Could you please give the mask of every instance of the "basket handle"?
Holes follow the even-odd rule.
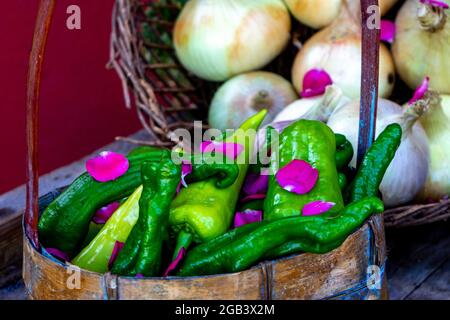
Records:
[[[55,4],[55,0],[41,0],[38,11],[34,34],[32,50],[30,55],[27,88],[27,176],[26,191],[25,229],[26,234],[36,248],[39,249],[39,244],[37,232],[38,215],[39,179],[38,151],[39,109],[39,96],[42,64],[47,40]],[[359,130],[358,161],[360,162],[363,156],[374,140],[375,128],[375,122],[377,110],[378,84],[379,54],[379,44],[380,30],[376,28],[370,28],[367,22],[370,17],[367,9],[371,6],[378,6],[378,0],[361,0],[362,34],[362,64],[361,87],[361,101]]]
[[[39,119],[39,101],[40,85],[42,66],[46,44],[55,4],[55,0],[41,0],[38,11],[34,33],[32,48],[30,55],[28,72],[27,87],[27,99],[26,110],[27,114],[26,123],[27,151],[27,172],[26,195],[25,226],[26,234],[36,248],[40,248],[37,234],[38,212],[39,182],[39,166],[38,162],[39,156],[38,145]]]
[[[362,48],[361,87],[359,131],[357,157],[357,163],[360,164],[367,151],[375,139],[376,121],[378,101],[379,60],[380,42],[380,28],[369,26],[371,15],[369,11],[370,6],[379,6],[378,0],[361,0]]]

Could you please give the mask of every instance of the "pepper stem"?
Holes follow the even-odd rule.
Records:
[[[176,244],[172,260],[175,260],[177,257],[179,252],[183,247],[186,251],[191,244],[193,239],[193,238],[192,234],[183,230],[181,231],[180,231],[178,235]]]

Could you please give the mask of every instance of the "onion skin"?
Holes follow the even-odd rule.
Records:
[[[361,64],[361,29],[359,19],[351,15],[347,9],[342,11],[341,16],[331,25],[317,33],[307,41],[296,57],[294,63],[292,70],[292,77],[294,86],[300,93],[303,89],[303,80],[305,73],[312,69],[323,69],[331,76],[333,83],[342,89],[345,95],[351,98],[358,98],[360,94]],[[393,90],[395,79],[395,72],[394,63],[391,54],[384,44],[380,45],[380,64],[379,97],[389,97]]]
[[[290,32],[291,22],[289,13],[282,0],[260,0],[256,1],[240,0],[190,0],[186,4],[176,22],[174,30],[174,44],[178,58],[184,67],[202,79],[213,81],[223,81],[235,75],[245,72],[262,68],[282,52],[290,38]]]
[[[428,136],[430,148],[430,165],[428,177],[424,187],[417,199],[422,202],[431,200],[438,201],[442,198],[450,195],[450,96],[443,96],[435,103],[430,106],[430,109],[420,120]]]
[[[275,117],[274,122],[278,122],[291,121],[302,118],[302,116],[317,106],[317,104],[322,100],[322,95],[317,97],[309,98],[303,98],[295,101],[290,104],[285,108]]]
[[[304,24],[312,28],[317,29],[323,28],[333,22],[333,21],[338,15],[342,4],[342,0],[284,0],[288,8],[295,18]]]
[[[429,153],[428,140],[425,132],[419,121],[417,116],[404,120],[405,112],[402,107],[395,103],[384,99],[379,99],[377,120],[376,127],[376,137],[382,132],[386,126],[392,123],[398,123],[402,126],[403,132],[403,139],[401,144],[381,183],[380,190],[383,196],[383,201],[387,207],[393,207],[408,203],[418,194],[425,184],[427,178],[429,167]],[[336,133],[344,134],[351,143],[354,149],[357,150],[358,127],[359,121],[359,101],[356,100],[336,110],[331,116],[327,124]],[[349,165],[356,168],[356,156],[355,155]]]
[[[247,119],[263,109],[267,109],[268,111],[264,124],[271,122],[275,116],[285,107],[297,99],[298,97],[291,83],[279,75],[268,72],[258,71],[260,72],[251,72],[239,75],[229,80],[220,87],[212,100],[209,112],[209,123],[211,127],[221,130],[232,129],[236,129]]]
[[[418,15],[419,0],[407,0],[397,15],[396,21],[397,33],[392,47],[392,51],[398,73],[412,90],[419,86],[425,76],[429,76],[431,80],[430,87],[442,94],[450,94],[450,21],[448,17],[450,10],[443,11],[447,16],[447,20],[440,30],[428,30],[422,26],[419,20]],[[450,0],[444,0],[445,3],[450,4]]]
[[[331,115],[340,107],[350,102],[350,99],[342,94],[342,90],[335,85],[331,85],[326,88],[325,92],[323,95],[311,98],[302,98],[292,103],[283,109],[274,119],[274,123],[281,122],[290,121],[292,122],[301,119],[317,120],[326,123]]]
[[[340,11],[344,0],[284,0],[285,3],[294,17],[299,21],[308,26],[315,29],[320,29],[329,25],[338,17]],[[381,16],[383,15],[399,0],[379,0]],[[353,1],[360,1],[358,0],[350,0]]]

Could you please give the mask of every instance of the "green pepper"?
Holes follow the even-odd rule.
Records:
[[[335,134],[336,144],[336,166],[339,172],[340,171],[346,168],[350,162],[354,154],[353,148],[351,144],[344,135],[340,134]],[[278,134],[273,128],[269,127],[267,129],[265,149],[269,148],[273,135]],[[259,173],[263,164],[259,163],[256,165],[252,165],[250,169],[252,173]]]
[[[38,224],[39,238],[41,243],[46,247],[56,248],[71,255],[82,245],[88,231],[90,222],[93,216],[98,209],[115,201],[120,200],[130,195],[141,183],[140,174],[141,166],[144,161],[154,161],[160,158],[162,150],[152,152],[139,154],[132,156],[128,156],[129,162],[129,168],[127,172],[116,180],[101,183],[93,179],[88,173],[84,173],[79,177],[56,199],[46,208],[41,217]]]
[[[300,253],[303,252],[308,252],[312,253],[321,254],[327,253],[331,251],[340,246],[340,245],[344,240],[341,239],[334,242],[327,244],[316,243],[300,240],[288,242],[276,248],[269,250],[264,256],[264,260],[274,260],[282,257]]]
[[[240,191],[246,175],[253,149],[256,131],[266,116],[267,111],[263,110],[246,121],[234,135],[225,138],[224,142],[230,142],[232,143],[245,141],[245,147],[243,152],[239,155],[235,161],[238,165],[239,171],[238,177],[232,185],[225,188],[218,188],[215,179],[210,179],[197,182],[189,185],[188,188],[183,188],[172,203],[169,222],[174,233],[178,235],[177,244],[175,250],[175,256],[179,248],[183,247],[187,249],[192,241],[199,242],[208,241],[226,232],[229,228],[232,221]],[[254,130],[255,135],[249,135],[247,130]]]
[[[381,133],[365,155],[361,164],[358,169],[356,176],[350,185],[347,190],[346,197],[348,203],[353,202],[365,197],[372,196],[377,196],[379,192],[379,188],[385,173],[394,157],[397,150],[400,145],[402,137],[402,130],[400,124],[390,124]]]
[[[347,176],[343,173],[338,173],[338,180],[341,191],[345,191],[345,189],[347,185],[348,181]]]
[[[340,171],[346,168],[350,162],[353,157],[354,153],[353,147],[352,147],[351,143],[347,140],[345,136],[341,134],[335,134],[336,142],[336,166],[338,170],[339,171]]]
[[[160,269],[163,245],[168,236],[168,229],[167,227],[169,214],[170,204],[176,193],[177,188],[179,184],[181,173],[181,166],[173,163],[170,157],[170,152],[167,151],[163,153],[160,163],[150,162],[145,162],[142,167],[142,177],[143,187],[142,194],[139,201],[139,217],[128,238],[125,243],[124,247],[114,263],[111,272],[114,274],[132,276],[139,274],[150,277],[159,275]]]
[[[199,160],[197,158],[192,167],[192,171],[185,179],[188,184],[193,184],[191,183],[207,180],[211,178],[216,179],[215,182],[217,188],[221,189],[226,188],[230,186],[235,182],[239,175],[239,168],[236,164],[216,163],[209,164],[204,162],[203,158]]]
[[[329,251],[337,247],[354,231],[363,224],[365,220],[373,214],[382,213],[384,209],[383,203],[380,199],[372,197],[353,203],[341,210],[339,214],[333,218],[327,215],[304,217],[305,216],[284,218],[269,222],[267,221],[257,224],[257,228],[244,233],[239,237],[234,237],[232,241],[225,241],[220,245],[216,245],[210,250],[205,250],[209,243],[198,246],[188,253],[177,275],[182,276],[198,276],[241,271],[250,267],[263,259],[275,249],[287,243],[295,241],[302,250],[308,252],[321,253],[325,250]],[[220,244],[222,238],[230,238],[227,233],[215,241]]]
[[[160,155],[163,149],[158,147],[146,146],[139,146],[130,151],[127,156],[130,157],[141,155],[146,155],[151,154],[155,155],[155,159],[153,160],[157,161],[159,160],[156,156],[156,155]]]
[[[296,159],[303,160],[309,163],[318,170],[319,174],[317,182],[312,190],[306,194],[300,195],[284,190],[279,184],[274,176],[270,177],[268,190],[264,205],[264,219],[269,221],[301,214],[303,206],[311,202],[321,200],[335,203],[335,206],[328,212],[331,214],[338,212],[344,207],[344,203],[338,180],[338,175],[335,156],[336,150],[336,141],[335,136],[331,129],[321,122],[312,120],[299,120],[285,129],[280,136],[280,145],[277,159],[277,153],[272,154],[271,167],[274,173],[279,168],[283,167]]]
[[[264,199],[256,199],[258,200],[253,200],[243,204],[239,207],[239,211],[242,212],[248,210],[263,211],[264,207]]]
[[[134,192],[114,213],[107,221],[104,226],[93,240],[72,260],[72,264],[79,266],[80,268],[95,272],[104,273],[108,271],[108,263],[114,248],[116,241],[124,243],[127,239],[139,216],[139,202],[142,192],[142,186],[139,186]]]

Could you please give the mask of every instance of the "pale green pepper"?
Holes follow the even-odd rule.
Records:
[[[224,139],[223,142],[241,144],[244,148],[243,152],[237,156],[235,163],[237,163],[239,168],[239,175],[233,184],[225,188],[219,188],[216,184],[216,179],[208,179],[190,184],[186,189],[184,187],[172,203],[170,212],[169,223],[174,233],[177,234],[177,244],[175,250],[175,256],[181,247],[188,248],[192,241],[199,243],[208,241],[226,232],[229,228],[233,218],[237,201],[246,175],[253,152],[254,144],[257,130],[267,114],[267,110],[262,110],[257,114],[244,122],[238,131],[233,135]],[[248,134],[252,129],[255,135]]]
[[[83,269],[95,272],[104,273],[108,271],[108,264],[114,248],[116,241],[124,243],[127,239],[139,216],[139,200],[141,196],[143,187],[139,186],[133,193],[114,213],[108,220],[96,237],[73,259],[71,263]]]

